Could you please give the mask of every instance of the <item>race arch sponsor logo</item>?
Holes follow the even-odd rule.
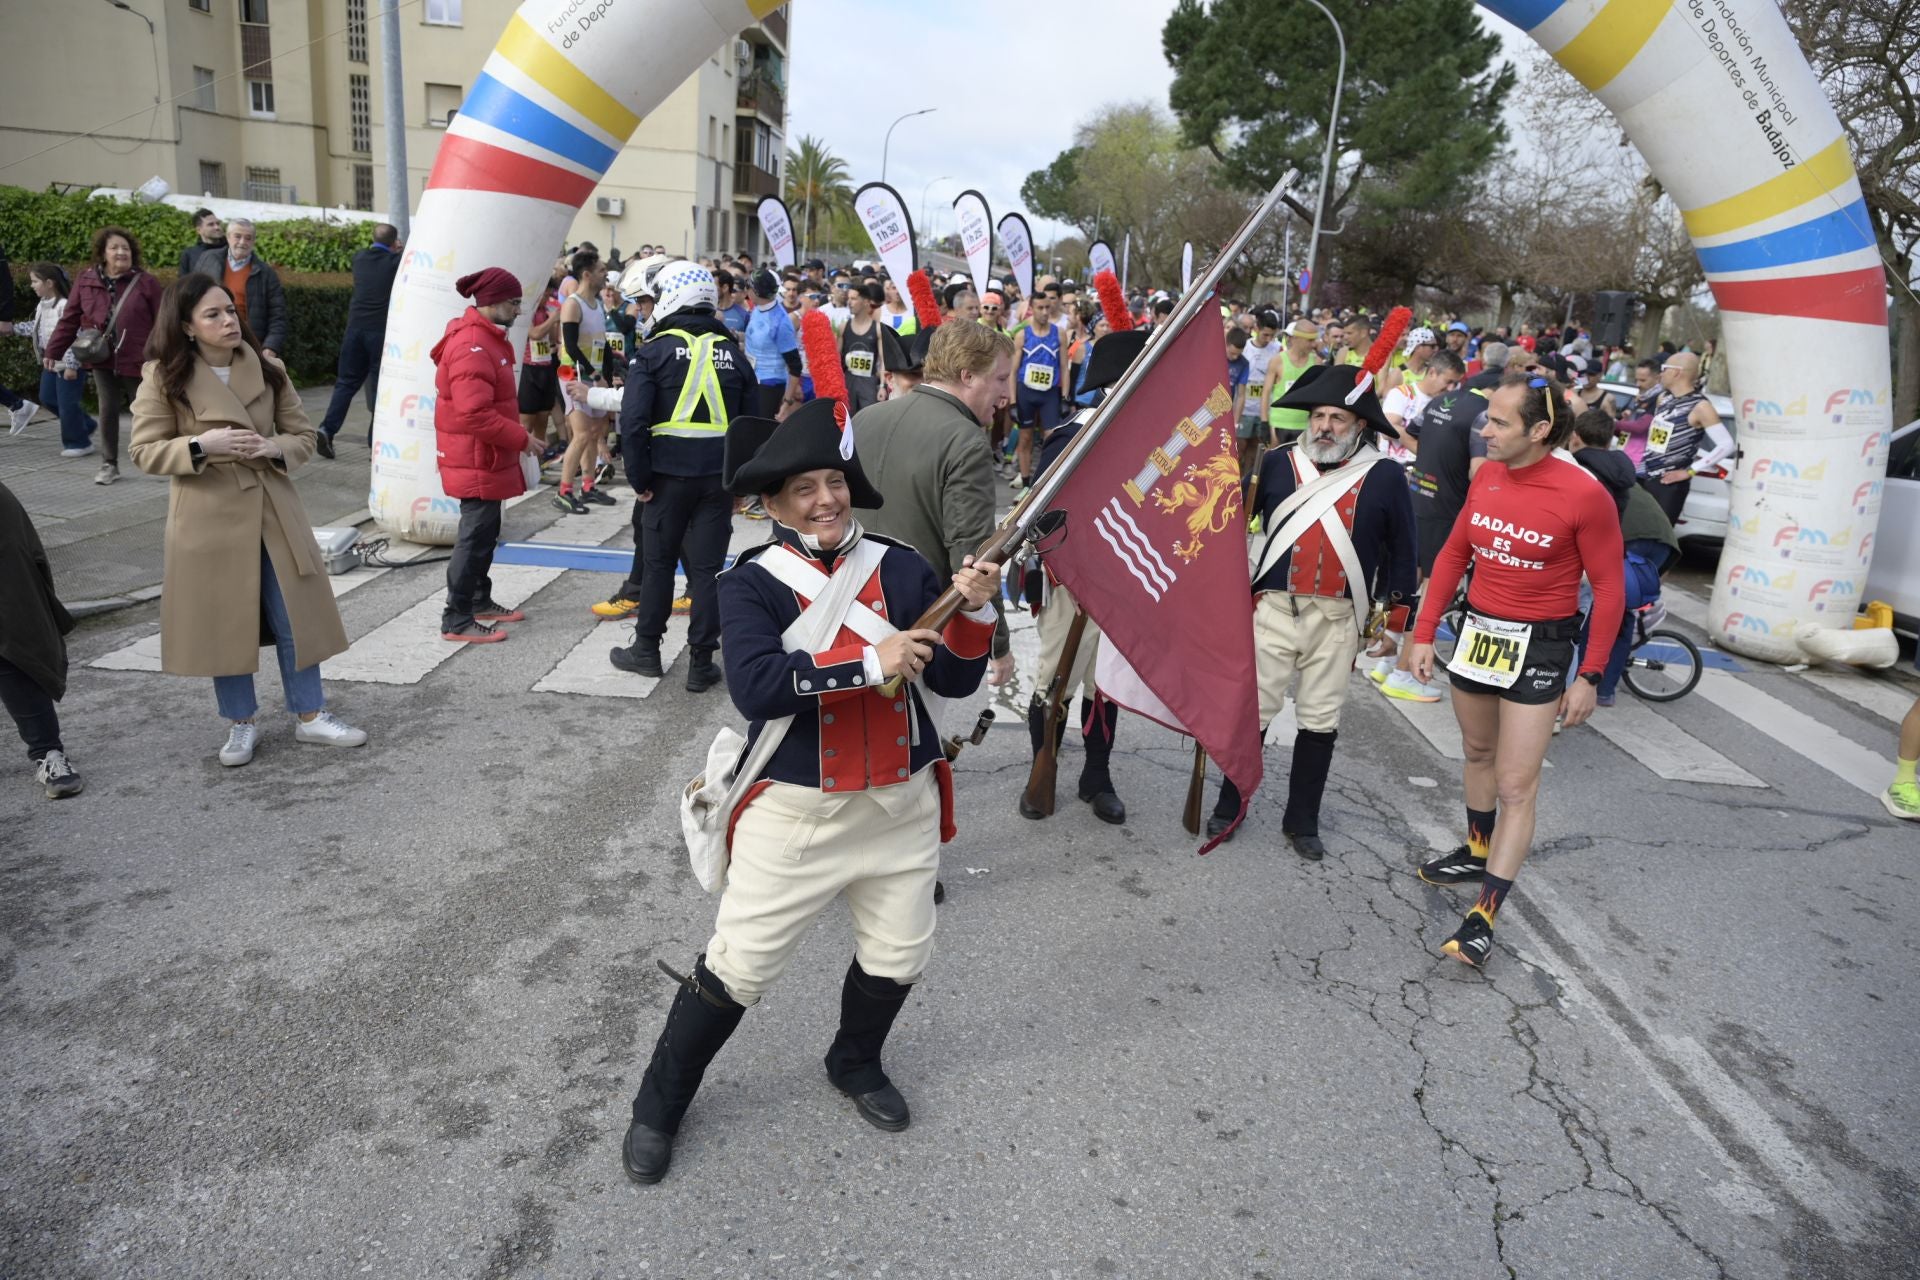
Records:
[[[1740,631],[1757,632],[1765,635],[1770,632],[1770,628],[1765,620],[1759,617],[1739,612],[1728,614],[1722,625],[1722,630],[1729,633]]]
[[[376,455],[380,461],[418,462],[420,454],[420,444],[416,439],[403,446],[397,445],[392,442],[384,440],[378,443]]]
[[[1805,415],[1807,408],[1806,397],[1802,396],[1791,401],[1785,402],[1748,398],[1742,402],[1740,417],[1746,419],[1757,417],[1778,418]]]
[[[1872,554],[1875,535],[1870,532],[1861,539],[1858,550],[1858,560],[1861,565],[1867,564]]]
[[[389,340],[384,346],[384,359],[404,361],[410,364],[418,362],[421,352],[421,343],[417,340],[404,348],[396,341]]]
[[[431,417],[435,412],[437,401],[436,395],[431,393],[409,393],[400,399],[398,412],[401,417],[411,419],[422,417]]]
[[[1813,603],[1816,612],[1824,612],[1830,604],[1838,608],[1843,607],[1850,613],[1855,606],[1852,602],[1858,598],[1859,590],[1857,582],[1852,579],[1822,579],[1814,584],[1808,593],[1808,601]]]
[[[1830,415],[1834,422],[1844,421],[1844,414],[1838,410],[1857,406],[1874,407],[1883,403],[1883,396],[1869,389],[1851,388],[1840,388],[1829,394],[1825,402],[1825,412]]]
[[[437,258],[424,248],[416,248],[408,251],[406,261],[408,267],[452,273],[456,259],[456,254],[452,249]]]
[[[1742,587],[1778,592],[1790,591],[1795,587],[1796,575],[1792,569],[1778,574],[1770,574],[1765,570],[1756,566],[1737,564],[1729,570],[1726,581],[1729,585],[1729,594],[1738,596]]]
[[[410,512],[416,517],[426,514],[438,516],[459,516],[460,506],[458,499],[446,498],[431,498],[423,495],[414,499]]]
[[[1793,547],[1845,547],[1852,543],[1851,525],[1837,532],[1831,533],[1825,530],[1792,524],[1781,527],[1774,536],[1773,545],[1780,549],[1783,557],[1790,555]]]
[[[1871,504],[1881,498],[1885,486],[1882,480],[1876,479],[1859,484],[1856,489],[1852,500],[1856,514],[1865,514]]]
[[[1863,438],[1859,457],[1863,459],[1870,458],[1874,453],[1886,440],[1885,434],[1875,430]]]
[[[1794,463],[1781,459],[1762,457],[1755,462],[1752,473],[1757,488],[1765,489],[1767,480],[1785,481],[1792,480],[1807,483],[1818,483],[1824,480],[1828,467],[1828,459],[1823,458],[1818,462],[1803,468]]]

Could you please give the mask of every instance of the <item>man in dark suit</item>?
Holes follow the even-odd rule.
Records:
[[[374,407],[390,296],[403,257],[396,227],[382,222],[374,227],[372,245],[356,254],[352,262],[354,285],[337,365],[336,378],[330,404],[318,428],[317,449],[323,457],[334,458],[333,438],[339,431],[355,394],[364,382],[370,414]]]

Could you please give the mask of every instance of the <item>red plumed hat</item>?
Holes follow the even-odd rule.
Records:
[[[923,269],[917,269],[907,276],[908,293],[913,306],[918,327],[924,331],[940,326],[941,316],[928,273]]]
[[[1132,315],[1127,305],[1123,289],[1116,275],[1111,271],[1103,270],[1096,274],[1093,282],[1105,317],[1112,332],[1123,332],[1134,328]]]

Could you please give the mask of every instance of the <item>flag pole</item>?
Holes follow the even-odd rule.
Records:
[[[1183,297],[1164,325],[1156,326],[1148,342],[1067,448],[1027,491],[1000,526],[974,553],[973,560],[1003,566],[1026,540],[1052,500],[1144,378],[1170,347],[1176,335],[1195,317],[1236,258],[1289,195],[1297,171],[1289,170],[1273,187],[1212,262],[1204,276]],[[941,630],[959,610],[965,601],[957,589],[949,586],[914,624],[915,629]],[[889,696],[895,696],[904,679],[897,675],[880,687]]]

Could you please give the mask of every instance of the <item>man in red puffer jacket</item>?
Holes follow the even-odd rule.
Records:
[[[451,323],[430,353],[437,367],[435,421],[438,462],[444,491],[461,502],[461,520],[448,567],[448,596],[442,619],[443,640],[485,644],[506,639],[506,632],[488,623],[523,621],[525,614],[493,600],[489,575],[501,526],[501,502],[526,491],[519,456],[540,454],[540,446],[519,422],[513,351],[504,332],[521,312],[522,290],[518,279],[500,268],[489,268],[457,280],[456,290],[474,304]]]

